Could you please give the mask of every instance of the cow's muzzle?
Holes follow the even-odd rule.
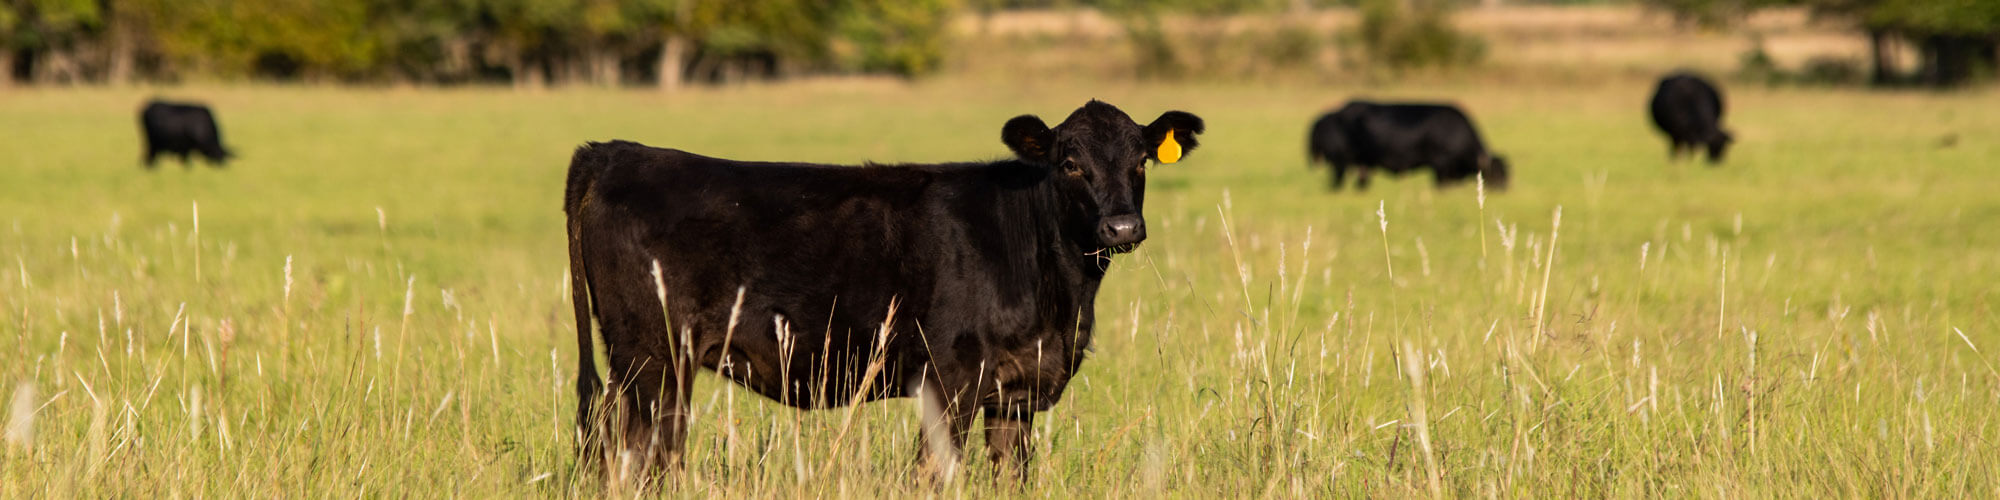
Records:
[[[1144,219],[1137,215],[1121,215],[1104,218],[1100,223],[1097,233],[1100,245],[1114,253],[1122,253],[1130,250],[1145,239],[1146,235]]]

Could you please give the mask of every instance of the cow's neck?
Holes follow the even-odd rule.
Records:
[[[1071,205],[1051,178],[1044,178],[1022,189],[1008,191],[1010,202],[1006,204],[1018,211],[1006,220],[1023,221],[1026,225],[1017,229],[1030,236],[1022,238],[1023,242],[1032,242],[1038,288],[1043,300],[1063,311],[1062,317],[1046,319],[1063,323],[1063,329],[1074,329],[1080,345],[1087,345],[1093,318],[1093,303],[1101,282],[1111,263],[1111,254],[1076,243],[1075,230],[1067,219]]]
[[[1001,196],[1006,212],[1001,218],[1015,223],[1009,229],[1014,244],[1033,245],[1033,249],[1017,248],[1034,260],[1025,264],[1033,275],[1038,305],[1038,332],[1022,339],[1019,345],[997,346],[1016,355],[1039,360],[1041,383],[1066,381],[1077,372],[1091,344],[1094,321],[1094,303],[1101,281],[1110,265],[1111,254],[1076,244],[1075,230],[1066,219],[1071,205],[1051,178],[1044,178],[1025,186],[1004,191]],[[1043,387],[1053,392],[1039,396],[1043,404],[1052,403],[1060,394],[1064,383],[1053,383]]]

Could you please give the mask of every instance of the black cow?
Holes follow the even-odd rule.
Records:
[[[1715,86],[1705,79],[1691,73],[1676,73],[1667,76],[1660,81],[1650,103],[1651,117],[1659,129],[1668,136],[1670,143],[1670,159],[1679,159],[1684,149],[1692,156],[1696,147],[1706,146],[1709,163],[1719,163],[1728,147],[1733,141],[1732,135],[1718,125],[1724,112],[1723,99]]]
[[[1132,250],[1147,236],[1142,211],[1146,162],[1173,163],[1195,146],[1204,121],[1188,112],[1169,111],[1143,127],[1113,105],[1091,100],[1052,129],[1032,114],[1011,119],[1000,132],[1016,158],[982,163],[844,166],[734,161],[620,141],[586,144],[572,157],[565,199],[580,360],[578,421],[583,455],[608,459],[599,445],[652,470],[680,465],[693,372],[702,367],[772,399],[799,408],[825,408],[890,397],[920,396],[926,409],[926,463],[952,471],[974,418],[983,415],[989,451],[995,462],[1025,474],[1033,416],[1056,403],[1091,345],[1094,298],[1113,255]],[[596,318],[609,360],[609,389],[600,382],[592,356],[591,318]],[[592,413],[602,391],[610,393],[600,408],[611,415]],[[595,417],[611,423],[600,436]]]
[[[189,157],[191,153],[198,153],[207,158],[214,166],[221,166],[234,155],[222,146],[220,134],[214,118],[209,108],[200,104],[152,100],[142,110],[140,119],[146,141],[144,161],[147,168],[153,168],[157,156],[162,153],[178,154],[184,166],[190,165]]]
[[[1308,138],[1310,167],[1322,161],[1332,166],[1330,187],[1340,189],[1349,166],[1357,168],[1356,189],[1366,189],[1370,182],[1370,167],[1379,167],[1396,176],[1420,168],[1431,168],[1439,187],[1483,174],[1487,186],[1504,190],[1508,183],[1509,167],[1504,157],[1490,153],[1470,119],[1457,106],[1430,104],[1387,104],[1355,100],[1315,121]]]

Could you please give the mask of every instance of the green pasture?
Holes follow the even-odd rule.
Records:
[[[2000,95],[1732,87],[1727,121],[1739,141],[1723,166],[1672,162],[1643,112],[1650,81],[1581,84],[1433,83],[1365,88],[1282,85],[983,84],[949,79],[913,84],[838,80],[693,92],[350,89],[280,86],[17,90],[0,93],[0,392],[0,497],[740,497],[1013,496],[1067,498],[1409,497],[1989,497],[2000,495],[2000,317]],[[697,391],[688,469],[642,489],[606,488],[573,457],[575,338],[568,300],[560,193],[570,152],[584,141],[619,138],[741,160],[924,162],[1001,158],[1000,125],[1018,113],[1059,120],[1090,97],[1110,101],[1144,122],[1171,108],[1204,116],[1210,130],[1183,163],[1149,168],[1147,243],[1117,260],[1100,296],[1096,350],[1057,408],[1039,418],[1031,484],[993,484],[977,451],[969,481],[914,485],[917,412],[911,399],[805,413],[706,377]],[[1327,191],[1325,171],[1307,169],[1303,139],[1312,118],[1352,96],[1459,101],[1516,169],[1508,192],[1432,188],[1428,175],[1378,180],[1371,192]],[[240,160],[223,169],[141,168],[136,108],[154,94],[209,101]]]

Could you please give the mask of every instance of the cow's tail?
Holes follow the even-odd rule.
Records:
[[[1306,162],[1306,166],[1310,169],[1317,167],[1324,155],[1319,143],[1317,137],[1309,136],[1307,141],[1308,147]]]
[[[577,410],[578,453],[585,458],[599,456],[601,441],[594,431],[593,411],[605,388],[595,362],[592,326],[595,308],[591,300],[590,281],[584,258],[582,222],[590,194],[598,174],[605,168],[612,153],[607,144],[589,143],[576,150],[569,168],[565,192],[564,209],[566,215],[572,301],[574,309],[579,360],[576,388],[579,399]]]

